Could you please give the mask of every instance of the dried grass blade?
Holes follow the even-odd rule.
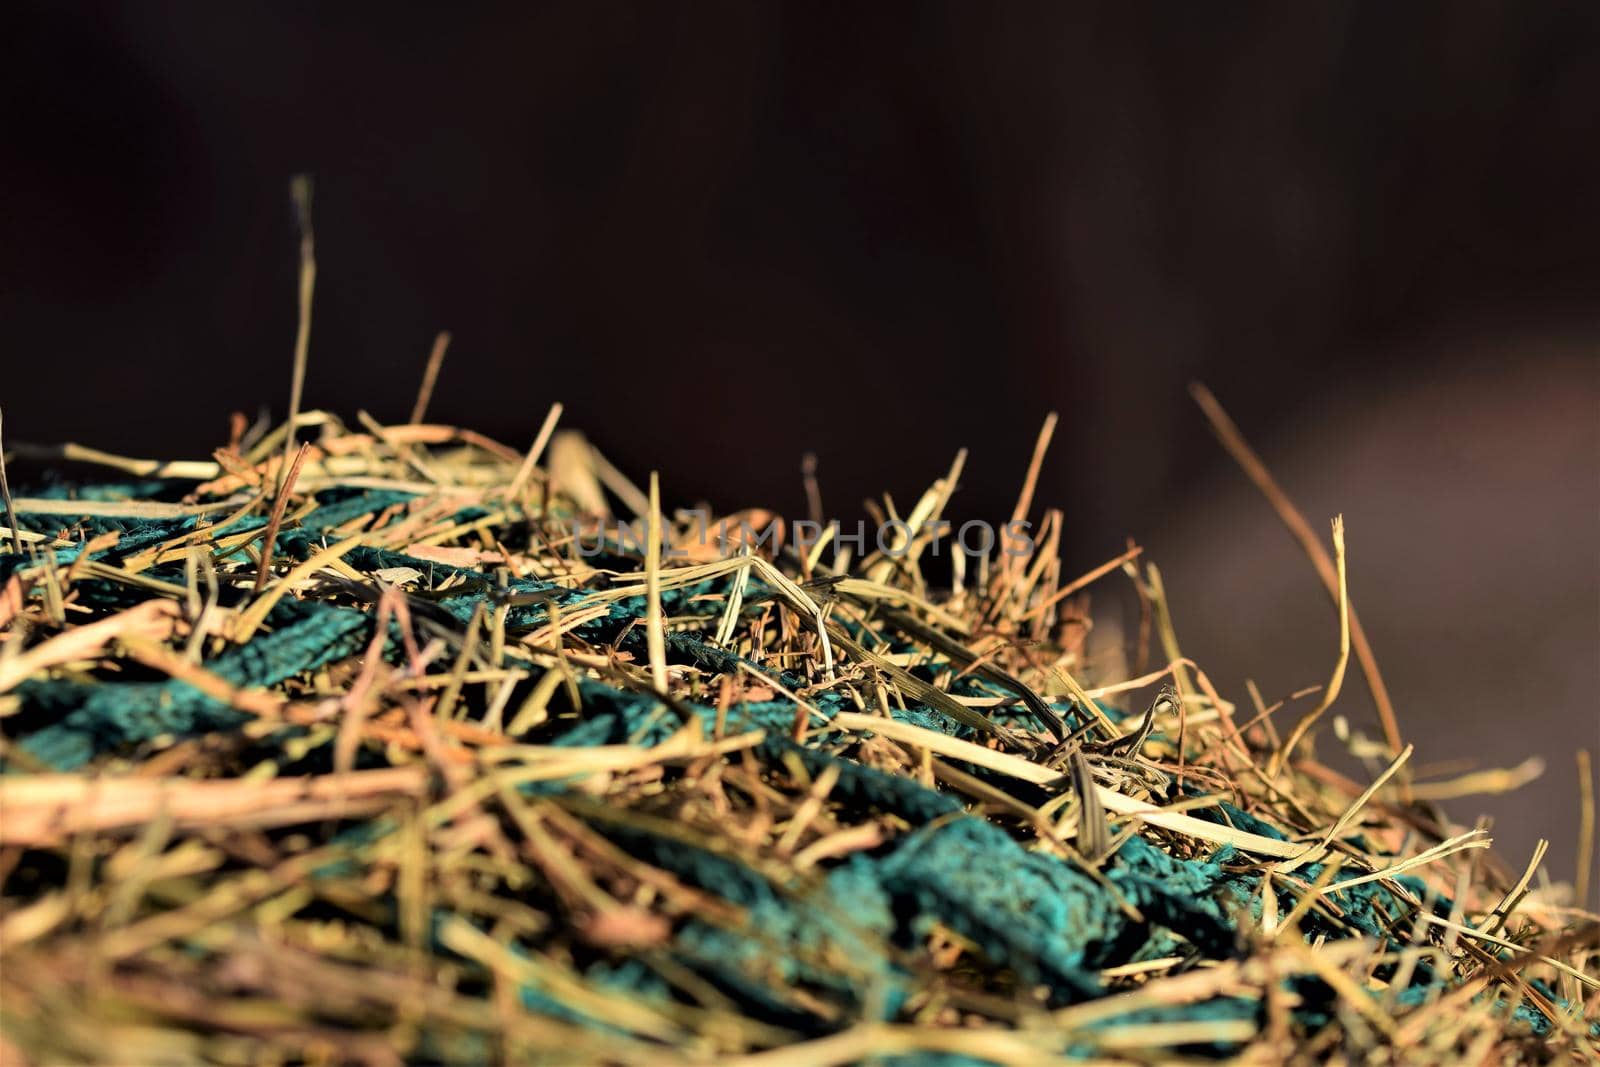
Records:
[[[1191,394],[1203,411],[1224,448],[1263,494],[1312,561],[1329,594],[1337,600],[1340,594],[1336,567],[1312,529],[1213,395],[1204,385],[1193,383]],[[1358,616],[1352,607],[1349,613],[1353,647],[1378,710],[1387,743],[1397,753],[1403,746],[1393,704]]]

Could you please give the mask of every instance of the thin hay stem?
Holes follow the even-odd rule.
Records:
[[[1190,386],[1191,394],[1202,409],[1220,442],[1266,498],[1311,560],[1331,597],[1339,599],[1339,581],[1334,563],[1304,517],[1277,483],[1268,469],[1209,390],[1199,382]],[[1353,608],[1349,612],[1353,646],[1378,712],[1386,741],[1392,751],[1397,752],[1402,748],[1401,734],[1391,699],[1358,616]]]
[[[1275,778],[1308,732],[1336,700],[1340,692],[1351,649],[1352,617],[1348,596],[1344,531],[1342,516],[1336,516],[1332,524],[1332,535],[1335,548],[1339,618],[1340,622],[1339,651],[1331,678],[1318,704],[1299,721],[1275,754],[1268,774]]]
[[[513,500],[520,498],[525,487],[531,476],[540,456],[549,442],[564,409],[562,404],[558,402],[552,405],[535,439],[511,483],[509,494]]]
[[[1040,617],[1050,608],[1108,574],[1139,557],[1144,551],[1141,546],[1132,545],[1127,551],[1071,581],[1048,597],[1042,600],[1021,617],[1024,621]]]
[[[440,331],[436,336],[426,363],[418,392],[408,422],[413,425],[422,423],[435,387],[441,366],[452,337],[450,331]]]
[[[14,553],[21,555],[23,551],[15,509],[6,470],[3,431],[3,411],[0,411],[0,495],[3,499],[8,527]]]
[[[1591,755],[1588,749],[1580,748],[1576,754],[1576,758],[1580,799],[1580,824],[1578,837],[1575,885],[1575,902],[1579,908],[1587,907],[1591,885],[1591,875],[1595,854],[1596,803]]]
[[[287,504],[307,455],[309,447],[309,442],[301,444],[274,500],[269,521],[263,539],[261,556],[253,588],[255,593],[260,593],[270,572],[278,534]]]
[[[668,679],[665,654],[665,631],[661,603],[661,552],[662,536],[658,473],[652,472],[650,478],[645,570],[646,584],[646,618],[648,655],[652,681],[657,692],[664,694],[668,692]]]
[[[297,309],[297,321],[288,416],[285,426],[282,461],[280,466],[279,493],[295,448],[295,431],[301,406],[308,360],[313,298],[315,289],[316,265],[312,219],[312,179],[307,175],[297,175],[291,182],[291,197],[299,239],[299,255],[300,261]]]

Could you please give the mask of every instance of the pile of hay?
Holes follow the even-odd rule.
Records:
[[[1355,783],[1314,758],[1309,742],[1341,679],[1283,710],[1233,707],[1180,655],[1155,574],[1131,552],[1076,581],[1056,552],[1061,514],[1047,511],[1027,552],[957,559],[955,584],[925,577],[926,539],[850,553],[830,539],[797,552],[768,513],[742,512],[724,541],[693,517],[667,513],[552,416],[526,454],[458,428],[422,423],[304,413],[270,431],[237,420],[232,441],[207,462],[136,462],[69,445],[48,452],[81,475],[11,499],[0,562],[0,1061],[20,1063],[506,1062],[1035,1063],[1057,1057],[1119,1062],[1240,1055],[1262,1062],[1517,1062],[1596,1052],[1597,927],[1560,890],[1487,863],[1486,840],[1415,798],[1405,751],[1387,750],[1373,779]],[[1089,680],[1074,593],[1092,582],[1133,580],[1163,654],[1143,677]],[[912,530],[944,513],[961,461],[906,513]],[[1037,455],[1016,514],[1031,512]]]

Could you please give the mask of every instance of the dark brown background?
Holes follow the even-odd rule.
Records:
[[[554,399],[628,471],[659,468],[675,500],[801,508],[798,456],[816,450],[830,512],[852,519],[870,491],[914,497],[963,444],[973,448],[960,514],[999,519],[1009,512],[1033,436],[1047,409],[1065,417],[1041,496],[1068,509],[1071,563],[1089,567],[1137,536],[1164,565],[1185,644],[1238,699],[1247,673],[1271,696],[1325,677],[1334,653],[1333,616],[1307,565],[1209,439],[1183,388],[1192,377],[1209,381],[1318,524],[1341,509],[1349,519],[1354,591],[1423,762],[1473,755],[1502,765],[1544,751],[1551,772],[1521,797],[1463,802],[1457,813],[1493,812],[1516,865],[1540,833],[1553,836],[1552,872],[1571,873],[1576,746],[1595,744],[1600,595],[1600,360],[1600,38],[1591,4],[1505,3],[1427,5],[575,6],[412,10],[383,5],[9,5],[0,16],[0,83],[7,109],[0,159],[0,339],[7,432],[20,440],[76,439],[139,455],[202,455],[223,436],[228,410],[284,407],[293,323],[293,242],[284,188],[291,172],[314,173],[320,270],[307,402],[403,418],[434,330],[456,333],[432,413],[525,443]],[[1371,717],[1357,682],[1341,707],[1366,729]]]

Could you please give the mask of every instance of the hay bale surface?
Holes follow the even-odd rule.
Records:
[[[459,428],[421,423],[426,397],[405,425],[298,413],[294,432],[244,427],[211,460],[156,464],[69,446],[44,452],[74,473],[12,498],[0,567],[0,951],[0,1061],[23,1063],[497,1062],[1020,1063],[1238,1057],[1257,1062],[1531,1062],[1596,1053],[1597,927],[1557,888],[1493,861],[1484,832],[1451,825],[1410,774],[1410,749],[1365,741],[1372,774],[1358,783],[1320,763],[1312,747],[1350,659],[1348,620],[1330,684],[1283,708],[1234,707],[1182,655],[1154,572],[1136,550],[1075,580],[1056,553],[1062,513],[1046,512],[1029,552],[959,560],[956,585],[932,578],[926,542],[844,556],[837,545],[785,546],[773,515],[749,511],[725,541],[670,513],[551,418],[526,454]],[[1157,660],[1135,678],[1099,677],[1085,655],[1083,587],[1130,579],[1149,611]],[[961,460],[907,513],[916,524],[941,517],[961,475]],[[1017,511],[1029,516],[1041,445]],[[1334,556],[1342,592],[1343,532],[1335,525]]]

